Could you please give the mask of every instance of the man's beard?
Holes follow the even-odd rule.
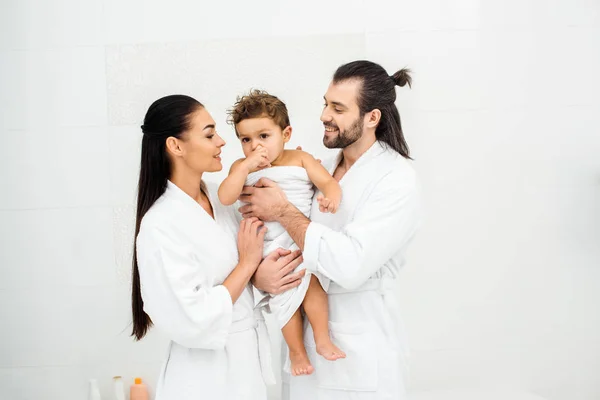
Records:
[[[342,132],[338,127],[329,124],[325,124],[326,127],[333,127],[338,128],[339,133],[336,137],[328,139],[326,135],[323,138],[323,143],[326,147],[331,149],[336,148],[344,148],[354,143],[361,138],[364,124],[363,119],[359,116],[351,126],[346,130]]]

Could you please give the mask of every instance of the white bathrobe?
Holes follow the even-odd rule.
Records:
[[[166,361],[159,378],[156,391],[156,400],[191,400],[208,399],[231,400],[235,399],[266,400],[265,381],[270,384],[274,383],[270,362],[270,348],[262,315],[254,311],[254,298],[249,285],[233,306],[228,290],[221,284],[239,262],[236,241],[238,227],[233,207],[225,207],[217,200],[216,187],[209,185],[208,189],[215,220],[193,199],[169,181],[167,189],[143,218],[137,241],[137,253],[144,309],[158,329],[162,330],[171,340]]]
[[[245,182],[245,186],[254,186],[260,178],[267,178],[277,183],[284,192],[288,200],[308,218],[310,214],[314,192],[314,187],[305,168],[298,166],[273,166],[249,174]],[[269,297],[264,293],[257,291],[257,298],[263,300],[257,303],[261,306],[268,304],[268,310],[274,315],[279,329],[283,328],[302,303],[310,282],[310,272],[303,277],[301,284],[293,290]],[[279,248],[295,251],[299,248],[280,223],[276,222],[266,222],[265,226],[269,229],[265,236],[264,257]],[[316,274],[323,286],[327,288],[328,282],[322,275]],[[306,268],[301,265],[296,268],[296,271]]]
[[[310,224],[305,235],[304,264],[309,271],[318,271],[331,280],[328,290],[330,327],[333,342],[347,353],[347,358],[331,362],[317,355],[310,325],[305,321],[305,345],[316,372],[309,376],[292,377],[284,372],[283,400],[405,400],[403,377],[406,365],[407,345],[395,296],[395,280],[402,265],[407,247],[418,226],[420,211],[415,175],[409,161],[377,141],[368,151],[364,153],[341,179],[342,201],[336,214],[319,213],[317,202],[313,203]],[[341,156],[341,151],[336,159],[323,165],[333,174]]]

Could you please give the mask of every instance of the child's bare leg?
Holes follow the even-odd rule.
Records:
[[[346,357],[345,353],[332,343],[329,335],[328,316],[328,302],[327,295],[321,286],[317,278],[311,274],[311,280],[303,302],[304,311],[311,324],[313,330],[317,353],[331,361]]]
[[[291,365],[291,372],[293,376],[302,375],[308,375],[312,373],[314,369],[309,360],[304,346],[303,337],[303,323],[301,314],[298,308],[287,324],[282,329],[283,336],[288,346],[289,350]]]

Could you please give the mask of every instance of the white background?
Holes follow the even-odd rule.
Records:
[[[600,398],[600,35],[600,4],[599,0],[413,1],[357,0],[326,2],[147,0],[2,0],[0,7],[0,183],[0,398],[4,400],[78,400],[86,398],[88,378],[98,378],[104,398],[112,398],[111,377],[122,374],[128,384],[138,375],[153,388],[165,350],[165,339],[155,332],[139,344],[130,340],[129,278],[132,236],[132,217],[143,115],[151,102],[164,95],[184,92],[206,104],[228,144],[223,151],[225,168],[242,153],[224,114],[238,96],[252,88],[266,89],[287,102],[294,131],[291,147],[298,145],[324,158],[319,117],[324,92],[337,65],[363,57],[382,64],[390,74],[407,65],[414,70],[414,89],[398,89],[398,104],[423,190],[427,218],[409,253],[409,261],[399,284],[399,296],[411,337],[412,391],[438,388],[487,386],[525,389],[553,400],[592,400]],[[223,172],[207,178],[221,180]]]

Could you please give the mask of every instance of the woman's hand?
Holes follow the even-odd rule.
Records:
[[[256,217],[241,220],[237,243],[239,256],[239,264],[251,269],[254,272],[260,263],[261,263],[264,243],[264,238],[267,228],[263,225],[265,224]]]

